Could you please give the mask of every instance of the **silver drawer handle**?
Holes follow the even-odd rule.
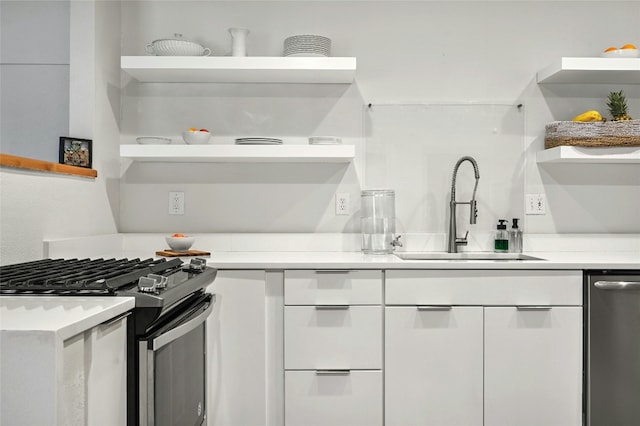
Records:
[[[316,270],[315,273],[318,274],[348,274],[352,271],[348,270]]]
[[[316,375],[321,376],[327,376],[332,375],[330,376],[342,375],[340,376],[346,375],[350,375],[351,370],[347,369],[330,369],[326,370],[317,370],[315,371]]]
[[[111,319],[99,324],[100,326],[107,327],[131,315],[132,311],[128,311]]]
[[[640,290],[640,282],[636,281],[598,281],[594,283],[595,287],[602,290]]]
[[[351,305],[315,305],[315,309],[318,310],[348,310],[350,306]]]
[[[452,310],[452,306],[450,305],[417,305],[417,310],[420,311],[448,311]]]
[[[549,311],[553,308],[551,306],[543,305],[520,305],[516,306],[516,309],[520,311]]]

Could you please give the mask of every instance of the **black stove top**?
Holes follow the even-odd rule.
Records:
[[[136,308],[144,307],[165,308],[194,293],[202,290],[214,280],[217,271],[213,268],[207,267],[205,260],[196,258],[186,265],[181,259],[137,259],[47,259],[4,266],[0,267],[0,294],[23,295],[56,295],[73,296],[78,295],[127,296],[136,297]]]

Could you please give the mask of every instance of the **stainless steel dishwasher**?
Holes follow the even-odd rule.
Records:
[[[640,270],[633,271],[588,271],[586,275],[587,294],[586,325],[585,329],[587,345],[585,364],[586,368],[586,410],[587,426],[640,426]]]

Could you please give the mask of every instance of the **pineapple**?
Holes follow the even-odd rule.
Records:
[[[626,98],[622,91],[617,92],[610,92],[608,99],[607,105],[612,116],[614,121],[620,121],[633,120],[627,113],[627,109]]]

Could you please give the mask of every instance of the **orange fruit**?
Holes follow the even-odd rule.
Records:
[[[613,51],[618,49],[615,47],[610,47],[605,50],[604,51],[604,52],[608,52]]]
[[[181,233],[176,233],[171,236],[175,238],[180,238],[185,237],[185,235]]]
[[[193,128],[189,128],[189,131],[192,132],[197,132],[198,130],[199,129],[195,128],[191,127]]]
[[[625,44],[625,45],[620,48],[623,49],[637,49],[637,47],[635,45],[631,44]]]

